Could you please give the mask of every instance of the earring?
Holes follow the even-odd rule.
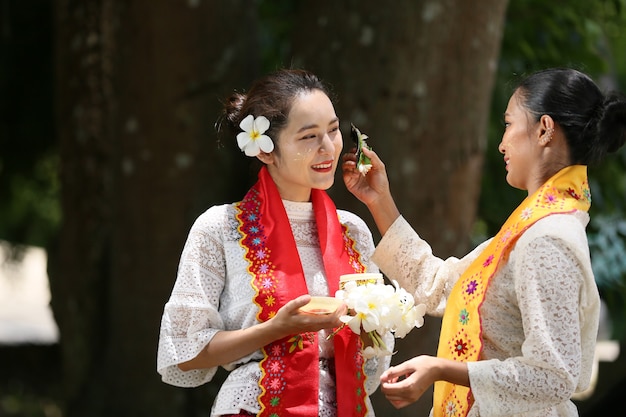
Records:
[[[547,128],[547,129],[543,136],[542,136],[540,140],[540,144],[545,146],[546,145],[550,142],[552,138],[554,133],[554,129],[552,128]]]

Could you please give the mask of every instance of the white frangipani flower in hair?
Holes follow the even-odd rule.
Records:
[[[274,148],[274,144],[269,136],[263,134],[270,128],[270,122],[266,117],[260,116],[255,119],[252,115],[247,115],[240,123],[240,128],[244,131],[237,135],[237,140],[239,148],[248,156],[255,157],[262,151],[266,153],[272,152]]]

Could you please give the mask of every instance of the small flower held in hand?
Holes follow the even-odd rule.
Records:
[[[336,297],[346,303],[352,315],[346,315],[339,318],[342,322],[348,325],[353,332],[360,335],[362,330],[366,332],[373,344],[367,347],[363,353],[366,358],[393,354],[388,349],[381,336],[387,332],[392,332],[396,338],[404,338],[413,328],[423,326],[426,308],[424,304],[415,305],[413,296],[399,286],[397,282],[393,281],[394,286],[377,283],[368,283],[364,285],[358,285],[356,281],[348,281],[342,290],[337,291]]]
[[[248,115],[240,122],[240,126],[243,131],[237,135],[237,141],[240,148],[248,156],[255,157],[262,151],[266,153],[272,152],[274,145],[271,138],[263,133],[269,129],[270,123],[266,117],[260,116],[255,119],[252,115]]]
[[[361,133],[359,129],[352,124],[351,125],[351,137],[357,148],[356,151],[356,159],[357,167],[359,171],[362,175],[366,175],[372,167],[371,159],[362,152],[362,148],[365,147],[372,149],[366,144],[367,135]]]

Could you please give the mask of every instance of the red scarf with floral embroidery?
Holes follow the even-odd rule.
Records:
[[[277,188],[265,166],[259,172],[259,179],[237,206],[238,210],[237,218],[241,235],[240,245],[245,249],[253,286],[256,292],[254,302],[259,308],[258,319],[262,322],[272,318],[280,308],[289,301],[308,292],[303,270],[288,218]],[[258,417],[318,417],[319,365],[318,333],[296,334],[274,342],[262,348],[264,357],[259,364],[263,374],[259,383],[262,391],[258,399],[261,407]],[[313,189],[311,197],[330,295],[338,290],[340,274],[365,272],[354,242],[348,235],[347,228],[339,223],[335,205],[325,191]],[[359,338],[346,327],[334,336],[338,417],[364,416],[367,412],[365,404],[366,394],[364,386],[365,378]]]
[[[479,361],[482,351],[482,331],[480,315],[480,309],[489,284],[500,264],[505,262],[516,241],[530,226],[540,219],[552,214],[571,212],[577,210],[588,211],[591,203],[591,198],[587,180],[587,170],[585,166],[577,165],[562,169],[519,205],[490,243],[461,276],[453,288],[447,302],[442,324],[437,356],[463,362]],[[474,401],[470,388],[442,381],[435,382],[433,411],[435,417],[462,417],[466,416]]]

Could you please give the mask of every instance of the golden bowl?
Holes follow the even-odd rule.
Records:
[[[320,315],[332,314],[334,312],[342,305],[342,301],[333,297],[312,296],[310,302],[299,309],[301,312]]]
[[[350,281],[356,281],[357,285],[365,285],[369,283],[374,284],[383,284],[383,275],[380,273],[356,273],[354,274],[345,274],[340,276],[340,282],[339,286],[342,291],[345,287],[345,284]]]

